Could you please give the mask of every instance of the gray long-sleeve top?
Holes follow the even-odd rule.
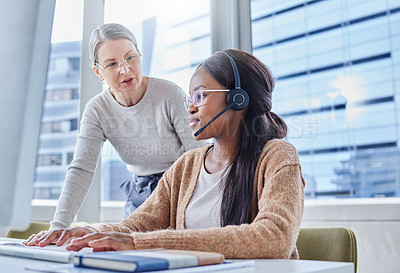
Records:
[[[109,140],[123,161],[127,164],[127,168],[132,174],[141,175],[147,175],[166,171],[183,152],[195,148],[204,146],[207,142],[194,140],[188,124],[189,115],[184,107],[183,100],[185,93],[174,83],[164,80],[149,77],[148,87],[141,101],[135,105],[130,107],[121,106],[113,97],[109,90],[103,91],[88,102],[83,113],[80,129],[72,163],[69,167],[53,220],[51,224],[51,229],[65,228],[69,226],[82,204],[91,185],[101,149],[105,141]]]

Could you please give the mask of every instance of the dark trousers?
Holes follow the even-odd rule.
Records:
[[[131,213],[135,211],[150,195],[154,190],[163,174],[164,173],[159,173],[146,176],[140,176],[134,175],[129,179],[124,182],[119,187],[126,197],[126,201],[124,209],[124,218],[128,217]]]

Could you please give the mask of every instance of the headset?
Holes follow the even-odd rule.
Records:
[[[213,118],[204,126],[195,132],[194,136],[198,136],[201,132],[226,111],[232,108],[234,110],[239,111],[244,109],[248,106],[249,102],[249,97],[248,92],[241,88],[240,75],[236,64],[234,60],[227,52],[221,51],[221,53],[225,54],[229,60],[231,64],[233,70],[235,82],[235,88],[229,91],[227,95],[227,102],[228,106],[219,113]]]

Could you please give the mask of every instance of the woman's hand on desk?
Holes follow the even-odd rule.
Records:
[[[72,238],[81,237],[91,233],[96,232],[96,230],[90,227],[86,227],[82,226],[83,227],[76,227],[64,229],[53,230],[45,231],[41,231],[40,233],[32,235],[25,241],[22,243],[28,246],[38,246],[42,247],[46,246],[50,244],[54,244],[58,246],[61,246],[66,243],[70,242]]]
[[[117,232],[95,232],[97,233],[92,233],[84,236],[80,238],[75,238],[71,240],[69,245],[66,246],[66,250],[78,251],[85,247],[93,248],[93,252],[106,251],[112,251],[131,250],[135,249],[133,237],[129,234]]]

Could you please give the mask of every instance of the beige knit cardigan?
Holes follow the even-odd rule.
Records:
[[[196,186],[202,162],[209,147],[192,150],[183,155],[165,172],[153,194],[133,213],[119,224],[93,224],[92,227],[99,231],[117,231],[131,234],[133,238],[136,249],[162,248],[221,252],[227,258],[242,258],[253,259],[257,258],[292,259],[299,259],[296,244],[302,218],[304,203],[304,182],[296,149],[290,144],[283,140],[272,140],[267,143],[261,153],[257,164],[255,176],[251,223],[236,226],[232,225],[223,227],[206,229],[185,229],[185,211]]]

